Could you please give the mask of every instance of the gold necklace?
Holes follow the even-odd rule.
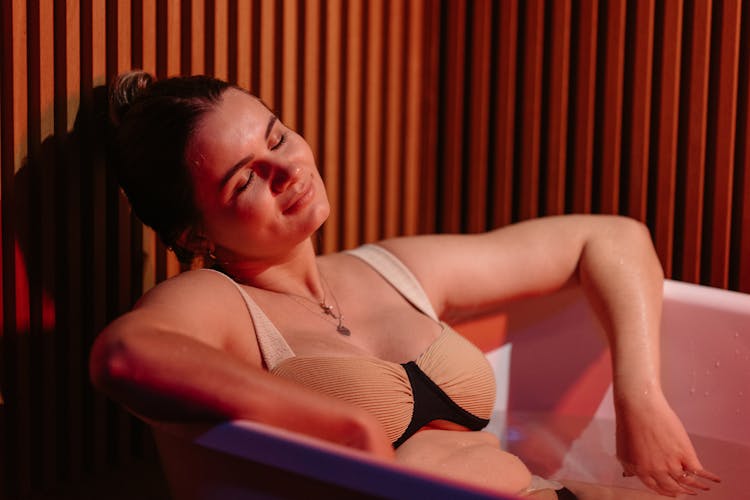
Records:
[[[287,296],[311,312],[315,312],[304,303],[297,300],[298,298],[318,305],[324,315],[330,316],[332,318],[336,321],[336,331],[340,334],[347,336],[351,335],[350,329],[343,324],[343,320],[344,316],[335,295],[325,279],[321,274],[324,285],[324,295],[322,300],[317,302],[307,297],[290,293],[283,293]],[[334,311],[334,306],[330,305],[326,302],[326,288],[329,289],[333,298],[336,308],[339,312],[337,315]]]

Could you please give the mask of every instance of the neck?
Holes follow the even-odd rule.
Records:
[[[318,301],[324,297],[324,290],[312,241],[309,239],[297,246],[291,252],[265,259],[252,259],[221,261],[216,263],[219,268],[239,283],[279,293],[292,294]]]

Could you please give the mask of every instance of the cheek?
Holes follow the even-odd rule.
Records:
[[[304,138],[295,133],[290,141],[290,146],[292,146],[294,151],[293,156],[294,159],[301,160],[306,163],[310,163],[315,164],[314,156],[311,149],[309,145]]]
[[[263,218],[265,213],[269,211],[273,202],[273,198],[265,191],[260,179],[255,180],[259,182],[254,182],[247,190],[238,194],[233,206],[227,210],[235,216],[244,220],[251,218]]]
[[[232,208],[226,211],[222,218],[225,222],[225,229],[230,232],[229,236],[231,237],[231,231],[240,232],[249,230],[258,233],[267,230],[275,224],[276,217],[277,212],[274,199],[270,196],[254,196],[252,192],[242,193]]]

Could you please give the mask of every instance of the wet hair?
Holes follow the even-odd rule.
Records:
[[[143,71],[131,71],[117,77],[109,87],[110,119],[113,126],[113,154],[110,161],[120,185],[139,219],[154,230],[166,246],[172,248],[181,262],[190,263],[197,255],[177,242],[185,230],[195,228],[202,219],[195,203],[193,182],[186,158],[186,150],[192,135],[203,115],[218,105],[225,90],[236,87],[224,81],[206,76],[176,77],[160,80]]]

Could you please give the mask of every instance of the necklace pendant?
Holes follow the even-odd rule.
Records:
[[[351,332],[347,327],[342,324],[341,324],[336,327],[337,332],[345,336],[350,336]]]

